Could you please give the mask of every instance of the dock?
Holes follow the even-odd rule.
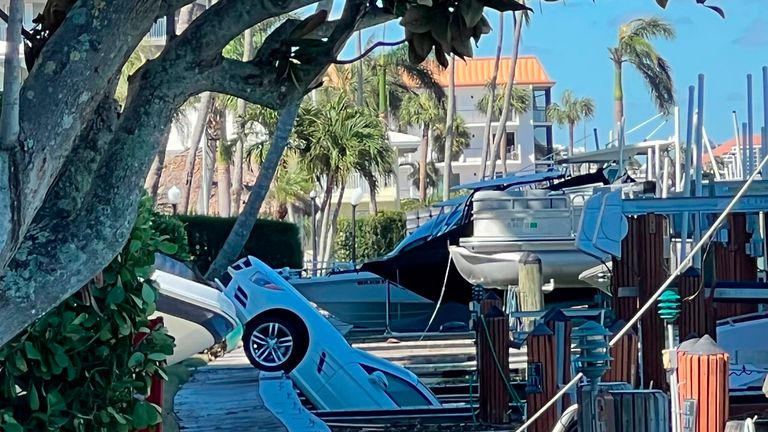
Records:
[[[241,347],[204,367],[197,369],[187,383],[182,386],[173,401],[180,430],[194,432],[223,431],[296,432],[329,432],[328,427],[302,406],[293,387],[292,381],[281,374],[271,374],[261,373],[250,365]]]

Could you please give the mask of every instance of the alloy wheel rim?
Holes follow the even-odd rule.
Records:
[[[294,344],[292,336],[286,327],[281,324],[273,322],[269,322],[261,325],[251,335],[249,347],[254,358],[260,363],[266,366],[273,367],[282,365],[288,359],[292,352]]]

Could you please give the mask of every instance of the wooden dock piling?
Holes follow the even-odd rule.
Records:
[[[715,248],[715,270],[716,280],[725,281],[748,281],[753,282],[757,280],[757,260],[746,252],[752,234],[747,231],[747,218],[745,214],[730,214],[728,218],[728,244],[716,243]],[[750,304],[725,304],[721,303],[715,305],[715,319],[721,319],[756,312],[758,306]]]
[[[603,378],[603,382],[623,382],[629,384],[632,388],[636,388],[638,381],[638,336],[634,331],[630,331],[620,339],[618,343],[611,348],[610,354],[613,359],[610,369],[606,373]],[[621,320],[617,320],[609,329],[612,334],[616,334],[626,323]]]
[[[509,355],[510,345],[508,316],[499,307],[487,304],[493,299],[487,299],[483,301],[489,308],[482,315],[477,333],[480,416],[480,422],[496,425],[505,424],[509,421],[508,413],[510,396],[509,391]]]
[[[700,270],[690,267],[679,277],[677,282],[678,288],[678,293],[682,299],[681,312],[678,323],[679,333],[681,339],[685,339],[693,335],[699,337],[706,334],[711,335],[716,334],[716,323],[714,307],[711,300],[706,291],[703,278]]]
[[[681,424],[684,428],[689,425],[695,426],[691,429],[700,432],[723,432],[728,419],[729,409],[729,355],[717,345],[711,337],[706,335],[701,338],[688,340],[680,345],[677,356],[678,362],[677,372],[680,392]]]
[[[544,324],[540,324],[528,334],[527,343],[528,367],[528,384],[526,388],[526,398],[527,412],[532,413],[538,412],[558,391],[557,385],[556,344],[555,334]],[[528,432],[550,432],[558,419],[557,405],[553,405],[528,428]]]
[[[541,260],[535,253],[529,252],[524,252],[520,258],[518,263],[519,267],[519,308],[520,312],[529,312],[542,311],[544,308],[544,298],[542,288],[543,283],[542,274],[542,264]],[[523,330],[528,332],[533,330],[536,320],[533,318],[523,318]]]

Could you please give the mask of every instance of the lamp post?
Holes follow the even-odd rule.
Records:
[[[315,190],[312,190],[309,195],[311,202],[311,225],[312,247],[312,275],[315,276],[317,267],[317,246],[316,223],[316,204],[317,194]]]
[[[593,321],[589,321],[572,331],[572,339],[575,339],[576,348],[579,350],[579,354],[574,360],[577,370],[590,380],[590,389],[586,398],[579,392],[581,398],[578,402],[579,406],[584,406],[585,403],[594,405],[597,395],[598,384],[601,378],[610,367],[612,359],[609,354],[610,345],[608,339],[612,334],[601,325]],[[579,414],[579,430],[589,432],[595,431],[594,424],[594,417],[589,409],[586,409],[583,416]]]
[[[360,203],[362,199],[363,195],[362,189],[358,188],[352,194],[350,203],[352,208],[351,228],[352,232],[352,238],[351,259],[354,267],[356,263],[356,208]]]
[[[168,203],[172,206],[172,215],[176,215],[177,211],[177,207],[181,200],[181,190],[173,184],[167,192]]]

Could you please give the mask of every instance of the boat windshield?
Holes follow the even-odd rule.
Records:
[[[419,227],[403,240],[389,253],[384,258],[390,257],[398,254],[403,251],[419,245],[433,237],[440,235],[453,228],[459,223],[466,202],[466,198],[447,212],[448,207],[444,207],[440,213]]]

